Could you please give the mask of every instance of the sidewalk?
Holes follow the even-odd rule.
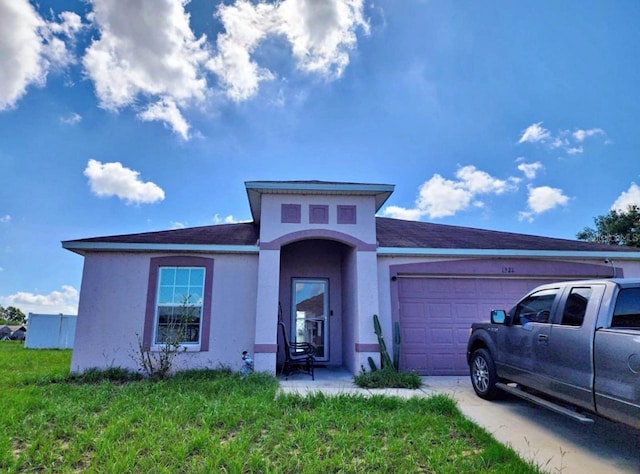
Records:
[[[441,393],[451,396],[457,403],[462,413],[489,432],[500,442],[513,448],[520,456],[537,464],[544,470],[551,473],[573,474],[596,473],[640,473],[640,431],[636,430],[598,418],[593,425],[584,425],[515,397],[510,396],[503,400],[488,402],[476,396],[467,377],[456,376],[422,377],[423,386],[418,390],[398,389],[360,389],[353,382],[353,377],[343,368],[318,368],[314,381],[306,374],[293,374],[286,380],[280,378],[280,390],[285,393],[297,393],[303,395],[317,391],[332,395],[347,394],[366,396],[381,394],[406,398],[417,396],[428,396]]]

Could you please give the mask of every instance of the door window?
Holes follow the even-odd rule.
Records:
[[[291,339],[295,342],[309,342],[315,346],[316,361],[328,361],[329,332],[328,323],[328,281],[323,279],[297,279],[293,280],[292,334]]]
[[[513,317],[513,325],[523,325],[529,322],[533,322],[548,323],[550,316],[553,303],[558,293],[558,289],[547,289],[534,293],[519,303],[514,310]]]

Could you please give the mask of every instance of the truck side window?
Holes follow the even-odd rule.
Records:
[[[592,290],[589,286],[582,288],[572,288],[570,293],[567,299],[560,324],[563,325],[574,326],[578,327],[582,325],[585,315],[588,303]]]
[[[621,290],[618,296],[613,316],[611,327],[640,328],[640,288],[629,288]]]
[[[558,292],[558,289],[546,289],[535,293],[526,298],[522,301],[514,308],[512,325],[522,325],[528,322],[535,322],[548,323],[549,321],[552,306]]]

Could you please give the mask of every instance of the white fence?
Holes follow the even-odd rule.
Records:
[[[55,314],[41,314],[29,313],[25,344],[25,348],[36,348],[40,349],[49,348],[66,349],[73,348],[76,326],[77,316],[73,315]]]

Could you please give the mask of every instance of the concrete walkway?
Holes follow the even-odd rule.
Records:
[[[306,374],[294,374],[286,380],[280,379],[281,392],[305,394],[318,391],[328,394],[350,394],[359,395],[384,394],[406,398],[416,396],[429,396],[435,394],[447,394],[457,401],[459,410],[490,433],[500,442],[511,447],[524,458],[538,464],[545,472],[566,474],[603,473],[640,473],[640,431],[599,418],[591,425],[581,424],[515,397],[510,396],[500,401],[488,402],[477,397],[473,391],[468,377],[423,377],[423,385],[419,390],[385,389],[366,390],[355,386],[351,375],[343,369],[317,369],[315,382]]]

